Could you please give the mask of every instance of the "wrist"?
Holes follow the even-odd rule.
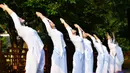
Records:
[[[5,5],[1,8],[5,11],[9,8],[7,7],[9,6]]]
[[[44,18],[42,15],[38,16],[42,19]]]

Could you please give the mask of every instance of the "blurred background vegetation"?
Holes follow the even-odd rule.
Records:
[[[128,29],[128,25],[130,20],[130,0],[5,0],[1,1],[1,3],[5,3],[12,9],[21,17],[25,19],[28,24],[27,25],[39,31],[40,36],[45,44],[47,42],[45,38],[49,36],[46,34],[46,30],[44,26],[42,21],[37,17],[36,18],[35,12],[38,11],[42,12],[42,13],[53,21],[56,25],[57,29],[64,33],[65,34],[67,33],[65,29],[61,23],[60,22],[59,18],[61,17],[66,20],[66,21],[71,27],[75,23],[79,24],[86,32],[93,34],[93,33],[98,35],[101,39],[103,41],[105,37],[106,32],[114,32],[116,36],[116,39],[119,44],[122,48],[124,52],[130,50],[130,41]],[[5,12],[0,9],[0,33],[4,33],[5,31],[6,30],[10,36],[11,46],[14,47],[23,47],[23,40],[21,39],[17,39],[17,34],[13,24],[13,22],[9,15]]]
[[[72,70],[72,59],[74,51],[74,47],[73,45],[68,38],[68,34],[66,30],[59,20],[61,16],[61,18],[65,19],[65,20],[73,29],[73,24],[76,23],[82,27],[85,31],[91,34],[95,34],[101,39],[103,43],[106,41],[105,36],[106,32],[108,32],[112,35],[111,33],[114,32],[115,34],[116,40],[121,47],[125,55],[125,62],[123,68],[127,68],[130,69],[129,67],[130,65],[130,36],[129,32],[130,16],[130,0],[0,0],[0,3],[5,3],[21,17],[25,19],[27,23],[26,25],[31,27],[37,30],[42,40],[45,45],[45,47],[49,48],[49,52],[47,51],[49,59],[48,61],[50,60],[51,55],[53,47],[52,48],[53,45],[50,39],[47,34],[46,29],[42,21],[36,16],[35,12],[38,11],[42,13],[56,24],[56,28],[61,31],[64,35],[65,40],[67,45],[67,54],[69,70]],[[20,48],[20,49],[24,48],[24,41],[20,38],[19,37],[14,27],[14,24],[10,16],[5,12],[1,9],[0,10],[0,34],[7,33],[11,36],[9,37],[0,37],[0,40],[2,40],[2,52],[6,52],[6,49],[9,47]],[[10,40],[11,44],[12,45],[7,44]],[[49,64],[49,66],[51,62],[48,62]],[[4,67],[10,67],[8,66],[4,65],[6,66]]]

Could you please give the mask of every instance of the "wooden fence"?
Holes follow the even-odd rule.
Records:
[[[0,40],[0,73],[25,73],[25,69],[26,57],[27,49],[25,48],[20,49],[18,48],[11,48],[11,47],[6,50],[6,52],[2,53],[2,47],[1,49],[2,43]],[[47,50],[44,51],[46,51],[45,56],[46,54],[46,60],[45,69],[45,73],[49,73],[50,69],[49,66],[50,68],[50,64],[47,57],[48,57],[47,54]]]
[[[27,49],[23,49],[13,48],[8,48],[5,53],[2,53],[1,61],[2,59],[1,64],[4,64],[0,66],[2,67],[2,72],[0,73],[24,73],[25,69],[24,70],[25,66],[26,56]]]

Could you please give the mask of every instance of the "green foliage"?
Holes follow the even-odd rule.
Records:
[[[35,29],[40,30],[39,34],[43,40],[47,37],[44,36],[46,33],[45,27],[40,19],[36,17],[35,12],[38,11],[42,12],[42,13],[53,21],[59,29],[60,31],[62,25],[60,26],[58,22],[60,17],[64,18],[71,27],[75,23],[79,24],[86,32],[92,33],[96,33],[98,36],[103,37],[105,36],[106,32],[115,32],[115,33],[120,36],[115,36],[118,38],[117,40],[120,44],[122,46],[123,50],[130,50],[130,44],[128,39],[127,30],[124,30],[128,27],[127,16],[127,9],[128,9],[130,4],[129,3],[130,1],[126,0],[87,0],[12,0],[5,0],[4,2],[10,6],[19,16],[24,18],[28,23],[28,26],[30,26]],[[6,14],[5,16],[5,13],[0,11],[0,17],[2,18],[1,20],[3,23],[12,24],[12,23],[7,22],[7,19],[12,19]],[[14,27],[15,26],[7,26],[10,27],[6,29],[15,30]],[[13,31],[9,34],[12,35]],[[5,20],[6,18],[6,22]],[[64,31],[63,29],[62,31]],[[11,28],[13,29],[10,29]]]
[[[2,42],[2,52],[6,52],[4,51],[8,48],[7,39],[5,37],[0,37],[0,38]]]
[[[0,24],[0,33],[3,33],[4,31],[4,30]]]

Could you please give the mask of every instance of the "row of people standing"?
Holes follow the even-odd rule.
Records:
[[[93,64],[94,59],[93,58],[93,50],[91,44],[91,42],[85,37],[90,37],[98,53],[97,60],[97,64],[96,73],[113,73],[119,71],[121,71],[121,69],[124,59],[121,47],[119,47],[117,43],[115,43],[114,39],[113,39],[107,34],[108,41],[108,45],[110,50],[110,55],[107,50],[107,49],[102,43],[99,38],[95,35],[93,35],[93,36],[83,31],[83,30],[79,25],[75,24],[74,25],[78,30],[79,31],[79,35],[76,35],[76,30],[72,29],[65,21],[64,19],[60,18],[61,23],[64,24],[65,27],[68,32],[70,39],[74,45],[75,47],[75,52],[73,56],[73,68],[72,73],[93,73]],[[24,20],[17,16],[18,15],[5,4],[0,4],[0,8],[8,12],[8,13],[12,18],[14,22],[14,24],[19,36],[23,38],[23,39],[26,43],[28,45],[28,49],[26,61],[26,73],[43,73],[44,71],[43,66],[44,68],[45,61],[44,57],[45,57],[43,48],[44,46],[40,38],[35,30],[27,26],[22,25],[22,23],[26,20]],[[64,40],[63,35],[60,31],[56,29],[55,24],[49,19],[43,15],[39,12],[36,12],[36,15],[41,18],[41,19],[44,23],[47,30],[48,34],[51,38],[54,46],[53,53],[51,59],[51,73],[67,73],[66,49],[66,45]]]
[[[93,36],[89,34],[84,32],[83,30],[79,25],[75,24],[73,25],[78,29],[79,33],[79,37],[77,34],[77,38],[72,38],[72,34],[70,33],[76,34],[76,32],[77,31],[73,30],[62,18],[60,19],[62,23],[63,23],[69,34],[71,40],[75,46],[76,47],[78,47],[78,49],[76,49],[75,53],[79,51],[81,53],[82,57],[82,59],[79,58],[81,57],[76,56],[78,59],[74,58],[76,57],[74,56],[73,61],[73,72],[71,73],[93,73],[93,66],[96,66],[96,65],[93,65],[94,60],[93,55],[93,50],[91,44],[92,46],[91,42],[85,37],[90,37],[92,41],[92,42],[98,53],[97,60],[97,65],[96,72],[97,73],[117,73],[121,71],[122,71],[122,65],[124,61],[123,53],[121,47],[117,44],[119,43],[115,42],[115,38],[113,35],[113,40],[107,32],[106,38],[108,39],[108,45],[110,52],[110,54],[108,51],[105,45],[103,45],[103,44],[99,38],[94,34]],[[75,64],[79,67],[80,68],[75,68]],[[79,44],[74,44],[77,42]],[[82,68],[83,67],[85,68]],[[75,71],[76,70],[78,71]],[[82,72],[83,71],[85,72]]]

